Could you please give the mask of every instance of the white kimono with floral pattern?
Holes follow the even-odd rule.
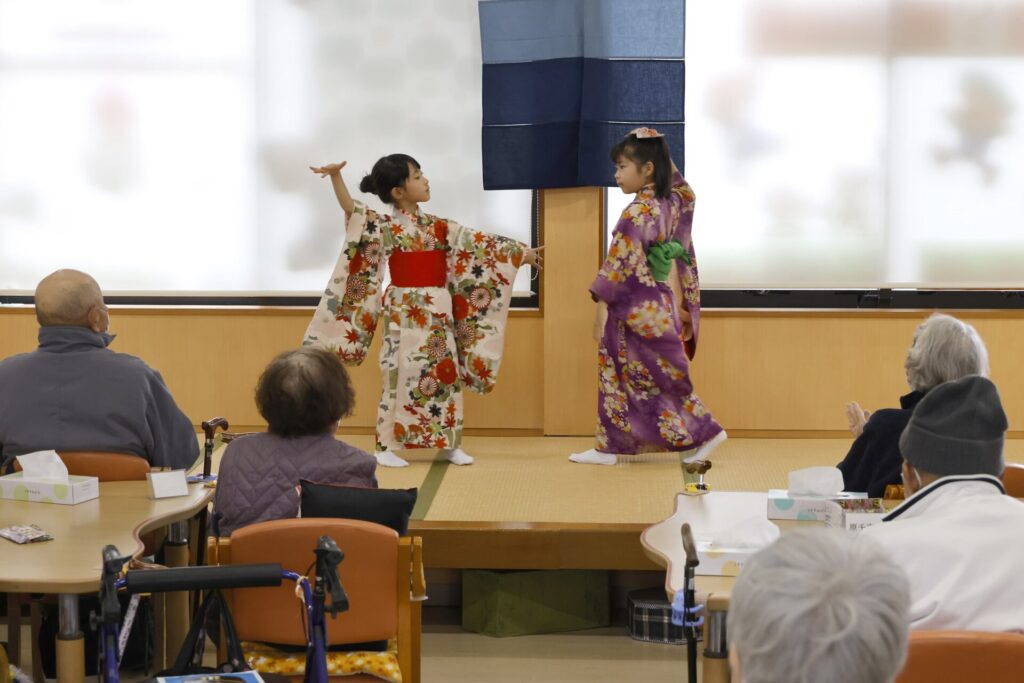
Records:
[[[456,223],[421,212],[414,216],[399,210],[394,217],[378,213],[358,201],[346,227],[346,243],[304,338],[305,345],[319,345],[334,351],[345,363],[359,365],[365,358],[380,317],[384,317],[380,358],[383,389],[378,409],[377,450],[459,447],[463,423],[462,388],[486,394],[493,388],[501,359],[504,333],[514,280],[526,246],[514,240],[468,229]],[[380,296],[382,272],[391,253],[439,250],[446,251],[447,287],[390,287]]]

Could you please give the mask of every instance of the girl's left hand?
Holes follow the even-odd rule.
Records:
[[[543,270],[543,256],[541,253],[545,246],[539,246],[541,247],[525,249],[522,264],[531,266],[539,270]]]

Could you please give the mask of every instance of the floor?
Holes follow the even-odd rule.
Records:
[[[686,681],[685,647],[641,642],[631,639],[621,626],[563,634],[494,638],[464,632],[456,625],[425,626],[423,637],[422,683],[588,683]],[[124,676],[125,683],[146,680],[144,675],[133,674]],[[0,627],[1,639],[6,640],[6,624]],[[29,639],[28,628],[23,628],[23,644]],[[23,646],[23,657],[28,658],[27,646]]]
[[[531,519],[535,521],[622,521],[655,522],[671,513],[671,492],[681,487],[683,476],[677,460],[671,456],[639,456],[612,467],[573,465],[565,459],[570,452],[589,448],[590,439],[467,437],[464,448],[477,457],[476,465],[460,468],[436,462],[433,451],[408,454],[412,467],[379,472],[381,487],[431,486],[431,500],[417,510],[420,519]],[[632,640],[621,626],[580,632],[499,639],[466,633],[449,619],[424,626],[422,670],[424,683],[496,683],[686,681],[685,647],[646,643]],[[786,472],[800,467],[835,464],[843,455],[850,441],[843,439],[729,439],[716,454],[708,482],[717,490],[760,490],[786,486]],[[1006,461],[1024,462],[1024,440],[1007,441]],[[370,437],[343,437],[361,447],[373,447]],[[624,481],[645,495],[622,496]],[[28,661],[28,628],[23,634],[23,661]],[[496,500],[492,493],[495,489],[515,493]],[[0,622],[0,638],[6,640],[6,625]],[[667,495],[650,496],[652,488]],[[124,680],[144,680],[141,675]]]

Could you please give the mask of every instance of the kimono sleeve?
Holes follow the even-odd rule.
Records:
[[[306,331],[303,345],[317,345],[332,351],[347,364],[359,365],[364,359],[374,335],[381,308],[379,292],[381,279],[381,263],[383,252],[382,231],[389,229],[390,217],[366,208],[363,203],[357,201],[346,227],[346,241],[313,317]]]
[[[448,288],[451,295],[460,376],[465,386],[478,393],[487,393],[493,389],[501,361],[506,323],[512,295],[512,285],[523,258],[526,246],[518,241],[466,228],[453,222],[448,222]]]
[[[628,305],[629,293],[636,289],[636,283],[653,288],[656,284],[647,262],[646,254],[641,236],[643,227],[653,220],[651,205],[642,201],[634,201],[624,211],[614,230],[611,244],[604,262],[589,289],[595,299],[607,303],[612,312],[624,305]]]
[[[699,334],[700,314],[700,287],[697,260],[692,239],[692,225],[695,202],[695,194],[677,170],[673,175],[673,200],[679,203],[679,217],[675,232],[675,238],[686,247],[689,258],[689,264],[682,260],[677,261],[679,281],[683,295],[682,307],[689,315],[692,328],[692,336],[685,341],[685,349],[688,357],[692,360],[695,356]]]

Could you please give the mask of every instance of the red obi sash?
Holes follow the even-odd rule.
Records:
[[[445,287],[447,283],[447,273],[446,252],[442,250],[408,252],[394,251],[389,258],[389,265],[392,286],[401,287]]]

